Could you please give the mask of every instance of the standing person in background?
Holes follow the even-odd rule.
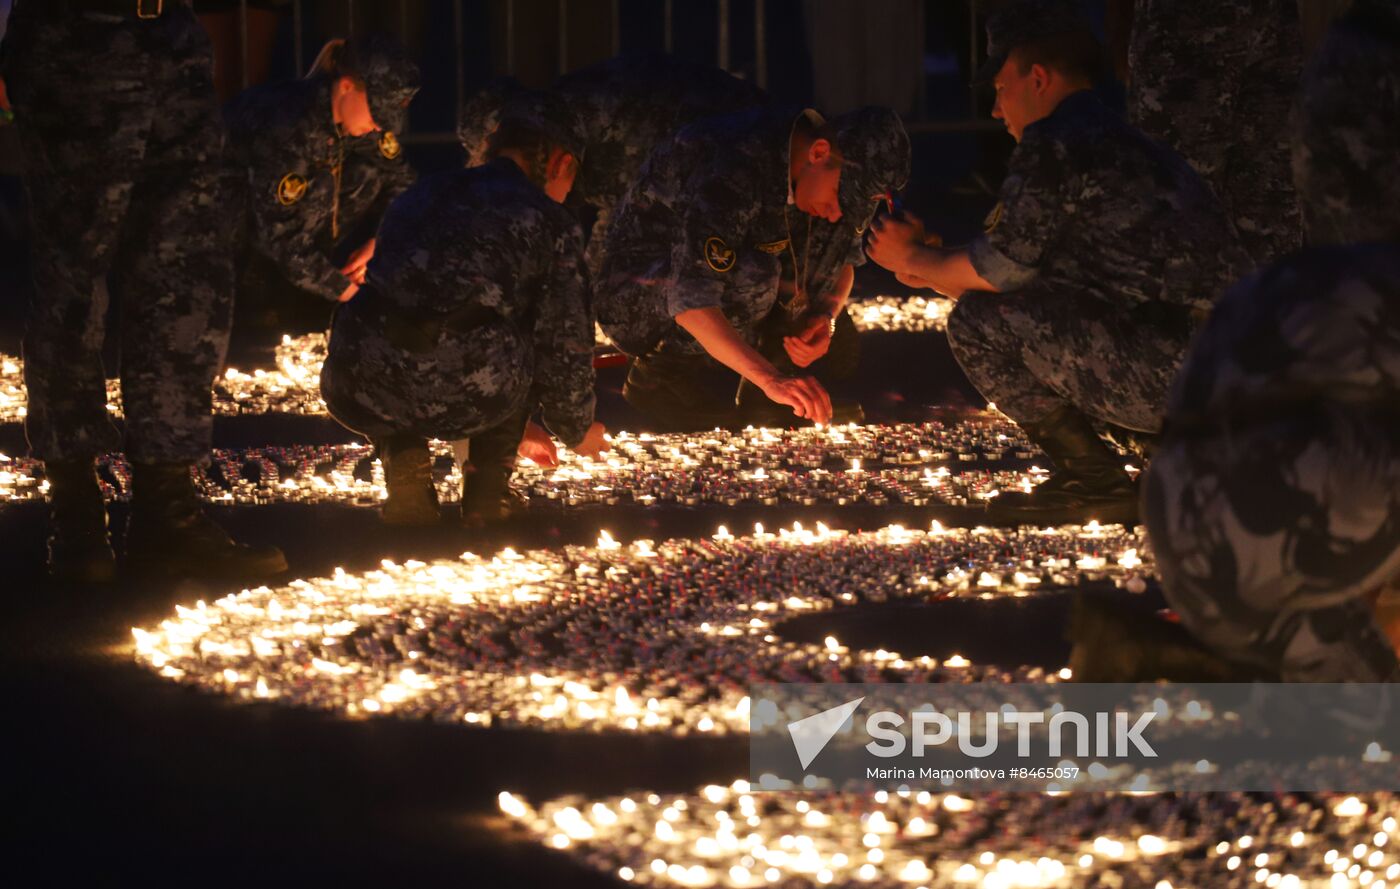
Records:
[[[251,88],[224,109],[229,133],[227,180],[243,223],[240,269],[245,275],[239,294],[267,300],[249,284],[247,266],[257,273],[329,302],[349,300],[364,280],[364,270],[376,247],[372,233],[389,202],[415,178],[396,135],[403,130],[410,101],[419,87],[418,68],[393,40],[376,34],[349,40],[332,40],[323,48],[306,79]]]
[[[93,459],[120,444],[108,411],[101,352],[110,291],[121,296],[121,377],[126,452],[132,466],[133,497],[127,539],[127,565],[141,572],[210,576],[267,576],[287,567],[279,549],[238,544],[207,516],[194,490],[191,465],[208,460],[212,427],[211,386],[226,349],[232,287],[227,224],[220,216],[218,175],[223,136],[213,90],[208,39],[186,3],[165,0],[162,6],[107,0],[19,0],[9,19],[1,70],[16,110],[31,208],[34,296],[24,343],[24,375],[30,401],[25,430],[34,454],[45,461],[51,500],[50,571],[59,578],[88,582],[110,580],[116,568]]]
[[[1214,188],[1256,265],[1263,265],[1301,246],[1303,235],[1299,204],[1291,180],[1288,121],[1303,63],[1298,0],[1134,0],[1128,59],[1128,105],[1130,122],[1180,153]]]

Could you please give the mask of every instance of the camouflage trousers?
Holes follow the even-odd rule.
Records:
[[[411,322],[375,307],[376,290],[371,286],[360,289],[353,301],[336,310],[321,378],[321,393],[332,416],[348,428],[374,439],[395,433],[450,441],[468,438],[494,427],[525,407],[532,388],[534,362],[531,346],[503,319],[452,318]]]
[[[102,352],[110,299],[117,298],[126,450],[134,461],[183,462],[206,459],[212,430],[211,384],[225,356],[232,300],[232,273],[227,228],[216,199],[223,134],[212,83],[210,47],[205,33],[188,9],[179,8],[154,21],[117,20],[64,13],[12,20],[4,69],[23,151],[30,210],[35,293],[23,346],[28,397],[27,436],[36,456],[49,460],[78,459],[117,449],[120,442],[107,410]]]
[[[1167,598],[1188,630],[1225,657],[1277,673],[1286,682],[1400,681],[1400,662],[1374,614],[1370,596],[1400,580],[1400,414],[1332,404],[1292,407],[1281,420],[1223,424],[1189,430],[1171,429],[1147,471],[1142,512]]]
[[[1269,0],[1263,3],[1235,0],[1137,0],[1130,50],[1129,119],[1144,132],[1174,148],[1213,186],[1253,260],[1262,265],[1301,246],[1303,236],[1301,210],[1293,187],[1289,121],[1302,69],[1302,42],[1296,0]]]
[[[959,298],[947,322],[947,336],[953,354],[971,382],[984,397],[1017,423],[1036,423],[1066,404],[1099,421],[1146,433],[1159,431],[1170,385],[1181,364],[1194,328],[1184,307],[1159,303],[1116,305],[1096,297],[1066,294],[1033,287],[1009,293],[969,292]]]

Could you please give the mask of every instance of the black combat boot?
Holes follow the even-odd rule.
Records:
[[[253,579],[271,576],[286,570],[287,564],[282,550],[270,545],[257,546],[238,543],[208,516],[196,493],[189,465],[184,463],[132,463],[133,495],[127,535],[127,567],[137,574],[157,576],[220,579]]]
[[[48,567],[51,578],[65,582],[91,584],[112,582],[116,574],[115,556],[108,538],[106,509],[96,476],[93,460],[89,459],[48,461],[44,470],[50,486],[50,532],[48,540]]]
[[[1003,493],[991,501],[988,508],[989,517],[993,522],[1009,524],[1049,525],[1084,522],[1094,519],[1104,523],[1132,524],[1137,521],[1138,494],[1136,485],[1123,468],[1123,459],[1109,449],[1083,414],[1070,407],[1062,407],[1039,422],[1022,424],[1023,431],[1055,463],[1056,471],[1030,493]]]
[[[462,523],[468,527],[477,529],[496,524],[506,519],[520,506],[520,502],[510,489],[509,484],[515,465],[517,448],[525,424],[523,414],[470,438],[469,461],[463,468],[463,486],[460,506]]]
[[[424,527],[438,524],[442,520],[433,480],[431,455],[425,440],[407,435],[387,436],[376,443],[383,469],[388,496],[381,508],[381,520],[387,525],[411,527]]]

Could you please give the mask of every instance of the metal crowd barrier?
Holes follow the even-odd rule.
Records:
[[[916,71],[919,87],[916,118],[906,123],[911,131],[934,132],[952,132],[1000,129],[1000,125],[979,115],[977,91],[969,87],[968,115],[964,119],[927,119],[923,71]],[[767,0],[754,0],[752,24],[755,53],[753,61],[754,79],[759,88],[768,88],[767,32]],[[720,69],[731,70],[732,0],[717,0],[717,46],[715,63]],[[456,73],[455,95],[457,108],[461,108],[465,86],[464,25],[463,0],[453,0],[453,14]],[[505,0],[505,69],[507,74],[515,74],[517,33],[516,0]],[[557,64],[558,74],[569,71],[568,38],[568,0],[557,0],[556,22],[558,50]],[[303,0],[292,0],[292,18],[295,71],[305,72],[304,21]],[[239,15],[243,86],[248,87],[248,0],[239,0]],[[969,49],[970,69],[975,71],[979,61],[979,30],[976,12],[977,0],[966,0],[969,8]],[[674,0],[659,0],[663,6],[663,51],[674,51]],[[610,0],[611,49],[614,55],[620,51],[621,17],[620,0]],[[455,133],[414,133],[414,141],[447,141],[455,139]],[[354,35],[356,0],[345,0],[348,36]],[[399,11],[400,34],[408,31],[408,0],[396,0]],[[911,23],[922,41],[925,30],[924,5],[920,3],[918,21]]]

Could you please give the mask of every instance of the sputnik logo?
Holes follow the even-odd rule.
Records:
[[[803,769],[807,768],[823,750],[863,701],[864,696],[838,706],[787,724],[787,727]]]

